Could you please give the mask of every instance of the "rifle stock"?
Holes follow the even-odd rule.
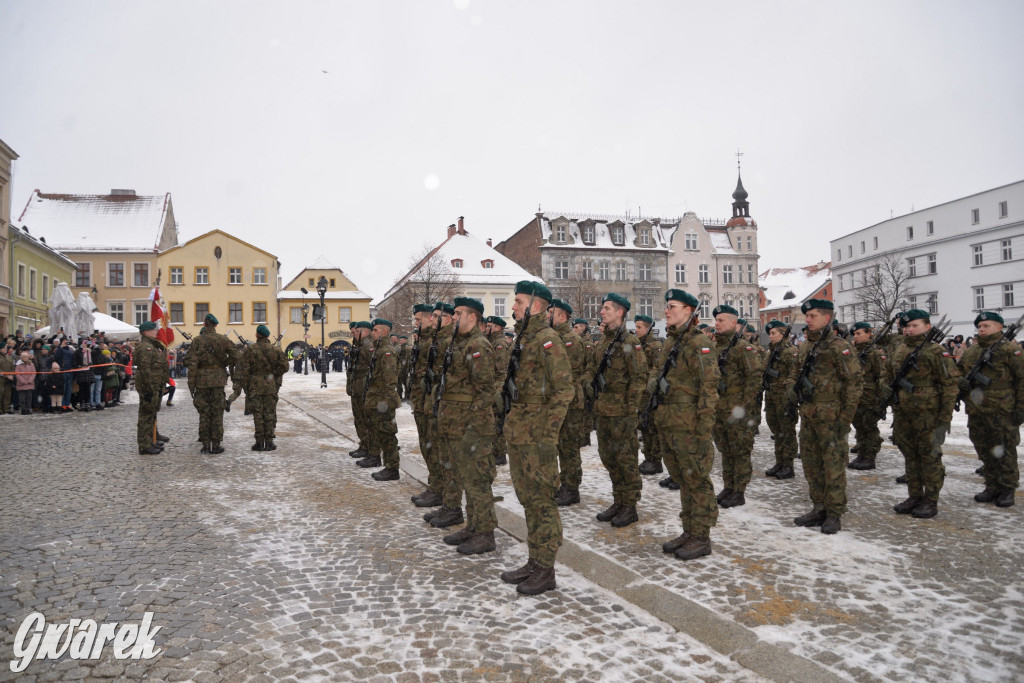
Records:
[[[532,294],[525,311],[522,325],[516,336],[510,356],[501,393],[504,415],[510,413],[512,402],[518,399],[519,392],[515,382],[515,376],[518,370],[522,352],[522,340],[528,326],[531,316],[531,309],[535,298]]]
[[[680,345],[684,338],[698,318],[698,309],[694,308],[685,326],[671,348],[662,369],[660,376],[648,402],[640,418],[640,426],[645,429],[648,427],[651,414],[658,408],[671,385],[667,380],[667,374],[677,363],[678,354]]]

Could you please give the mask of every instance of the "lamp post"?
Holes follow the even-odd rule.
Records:
[[[301,308],[302,314],[302,323],[304,331],[303,340],[306,345],[304,349],[303,364],[303,374],[308,376],[308,341],[309,337],[308,333],[310,325],[308,321],[308,311],[309,307],[304,300],[304,295],[309,294],[305,287],[301,287],[300,289],[303,295]]]
[[[325,276],[321,276],[318,281],[316,288],[320,298],[321,314],[321,328],[322,338],[320,356],[319,358],[321,370],[321,388],[327,388],[325,357],[324,356],[326,351],[325,336],[325,321],[326,317],[325,300],[325,296],[328,286],[328,281]]]

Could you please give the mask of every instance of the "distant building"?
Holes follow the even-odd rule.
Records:
[[[76,264],[48,244],[44,236],[33,236],[26,228],[11,224],[8,234],[13,276],[13,290],[10,334],[20,330],[26,333],[32,333],[41,328],[49,325],[48,311],[53,290],[59,282],[69,282],[76,269]]]
[[[832,300],[832,281],[830,263],[820,262],[815,265],[798,268],[773,268],[759,275],[760,294],[760,320],[762,326],[773,320],[777,320],[796,326],[804,324],[804,316],[801,310],[801,305],[810,298]],[[852,323],[856,321],[840,319],[844,322]]]
[[[20,157],[0,139],[0,334],[7,334],[15,328],[11,324],[12,291],[11,286],[11,267],[8,246],[8,233],[10,224],[11,204],[11,196],[10,191],[13,161]]]
[[[317,260],[301,271],[277,292],[278,310],[277,326],[278,334],[283,334],[282,348],[300,347],[304,344],[303,305],[307,305],[306,320],[309,325],[308,344],[318,346],[321,342],[321,321],[313,319],[313,304],[319,305],[319,297],[316,286],[322,276],[328,281],[325,299],[326,316],[323,322],[323,331],[327,346],[351,344],[350,322],[370,319],[370,296],[359,289],[344,272],[321,255]],[[308,291],[305,295],[302,291],[303,287]]]

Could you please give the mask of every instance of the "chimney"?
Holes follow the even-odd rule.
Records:
[[[492,238],[488,238],[486,241],[487,246],[489,247],[493,247],[492,240]]]
[[[135,197],[136,193],[134,189],[112,189],[110,194],[113,196],[128,196]]]
[[[447,231],[447,235],[449,238],[453,237],[456,233],[456,224],[452,224],[448,226]]]
[[[460,216],[458,219],[458,226],[457,230],[458,234],[463,235],[467,235],[464,226],[464,217]]]

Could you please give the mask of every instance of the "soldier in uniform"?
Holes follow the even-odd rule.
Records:
[[[584,370],[584,375],[593,370],[597,366],[596,351],[596,346],[589,333],[589,322],[583,318],[578,318],[574,320],[573,329],[582,340],[585,353]],[[593,430],[594,420],[593,416],[585,415],[578,423],[581,447],[591,445],[591,434]]]
[[[654,422],[649,422],[646,428],[641,427],[644,459],[638,467],[641,474],[652,475],[662,473],[664,469],[662,463],[661,446],[658,441],[657,430]],[[654,322],[651,317],[644,315],[636,315],[634,319],[636,334],[642,346],[648,368],[653,368],[662,351],[662,341],[656,338],[652,331]],[[646,395],[641,405],[642,410],[650,395]]]
[[[702,323],[697,327],[704,335],[713,340],[715,335],[715,327],[704,323]]]
[[[768,332],[770,341],[769,354],[775,354],[772,366],[765,371],[768,385],[764,393],[765,411],[768,426],[774,438],[775,464],[764,472],[766,476],[783,480],[795,477],[793,463],[797,452],[796,419],[791,415],[789,400],[787,396],[787,385],[797,359],[797,348],[792,342],[791,335],[783,339],[787,325],[777,320],[773,320],[766,324],[765,328]]]
[[[560,485],[556,495],[556,502],[560,507],[580,503],[579,490],[583,476],[580,449],[580,425],[586,416],[584,409],[582,383],[585,361],[585,353],[581,340],[571,329],[569,323],[572,313],[571,305],[559,299],[553,299],[549,311],[549,323],[558,335],[565,347],[572,373],[574,396],[560,428],[557,448],[559,457]]]
[[[360,459],[357,464],[370,457],[370,442],[372,437],[365,419],[363,400],[365,385],[373,344],[371,336],[372,324],[368,321],[356,321],[351,327],[353,338],[353,359],[347,370],[346,393],[351,397],[351,408],[358,441],[357,449],[348,453],[351,457]],[[370,458],[367,467],[379,466]]]
[[[506,437],[508,442],[510,471],[518,500],[523,505],[527,526],[528,561],[523,567],[501,573],[501,581],[517,585],[518,592],[532,596],[556,588],[554,564],[562,539],[562,528],[555,497],[558,481],[557,445],[560,428],[574,395],[571,366],[565,349],[556,332],[548,326],[544,313],[552,298],[550,290],[541,283],[524,279],[516,284],[513,308],[518,335],[512,353],[518,354],[518,369],[513,379],[517,391],[506,419]]]
[[[862,389],[861,368],[849,343],[829,331],[834,308],[830,300],[810,299],[801,306],[807,325],[807,338],[799,345],[797,359],[790,377],[787,390],[791,403],[798,403],[797,382],[812,351],[818,354],[805,377],[814,388],[810,391],[804,390],[804,400],[799,407],[801,457],[813,507],[811,511],[793,520],[796,525],[805,527],[820,526],[823,534],[835,534],[841,529],[840,518],[845,513],[847,503],[845,474],[847,454],[843,446],[847,441],[851,424]]]
[[[454,445],[439,436],[437,419],[433,410],[434,395],[444,370],[444,360],[455,333],[454,318],[454,305],[443,302],[437,302],[434,307],[434,316],[442,325],[435,335],[437,350],[433,365],[435,377],[430,393],[424,395],[424,408],[428,434],[427,445],[431,459],[428,463],[428,472],[432,462],[436,472],[435,479],[440,483],[441,507],[425,514],[423,519],[435,527],[442,528],[463,523],[464,517],[461,507],[462,489],[457,479],[452,450]]]
[[[875,461],[882,444],[882,440],[878,426],[880,417],[877,412],[878,399],[882,374],[882,365],[887,358],[877,346],[872,346],[873,335],[870,323],[862,321],[853,324],[853,336],[855,352],[862,365],[862,391],[853,421],[855,432],[855,446],[857,457],[848,464],[848,468],[856,470],[875,470]]]
[[[639,339],[626,330],[625,317],[631,305],[627,298],[614,292],[604,296],[600,313],[605,328],[596,350],[600,362],[593,372],[584,377],[584,390],[589,392],[597,419],[598,446],[601,459],[610,476],[613,492],[613,504],[595,517],[600,521],[609,522],[615,527],[625,527],[639,520],[636,507],[641,497],[642,483],[638,467],[637,417],[647,381],[647,365]],[[594,392],[594,382],[598,384],[598,391]]]
[[[979,457],[983,461],[982,472],[985,482],[985,489],[973,497],[978,503],[994,502],[997,507],[1009,507],[1014,505],[1015,491],[1019,484],[1017,449],[1020,439],[1020,427],[1024,420],[1024,358],[1020,344],[1013,340],[1002,341],[1004,320],[998,313],[983,311],[973,320],[978,332],[978,342],[967,349],[962,357],[962,367],[965,373],[969,373],[986,351],[998,343],[989,362],[980,368],[980,374],[990,383],[983,385],[977,374],[972,384],[966,377],[957,380],[960,393],[966,403],[969,435]]]
[[[663,551],[686,561],[711,554],[710,528],[717,523],[718,509],[710,474],[714,459],[712,439],[720,373],[710,340],[690,321],[698,305],[697,298],[681,289],[671,289],[665,294],[666,306],[667,337],[659,356],[653,364],[648,377],[647,390],[650,395],[657,391],[661,404],[649,417],[657,426],[657,434],[662,443],[664,460],[672,477],[679,483],[683,535],[662,544]],[[659,381],[671,355],[675,357],[664,377],[667,387]]]
[[[458,326],[458,333],[451,342],[452,360],[444,375],[444,387],[438,387],[438,433],[443,441],[451,444],[450,453],[460,494],[465,491],[467,524],[463,529],[444,537],[444,543],[457,546],[458,553],[469,555],[493,551],[497,548],[494,533],[497,524],[492,486],[497,471],[490,451],[493,442],[494,364],[492,347],[481,327],[484,306],[478,299],[457,296],[454,300],[454,317]]]
[[[721,453],[724,487],[716,499],[721,508],[745,505],[745,490],[752,476],[751,454],[754,441],[754,431],[760,416],[755,416],[757,398],[763,378],[763,366],[759,352],[743,339],[746,323],[740,324],[737,311],[729,305],[720,305],[713,310],[716,334],[714,339],[717,359],[721,373],[719,385],[719,400],[716,407],[716,419],[713,433],[715,445]]]
[[[408,398],[408,394],[409,388],[408,384],[409,370],[409,364],[411,357],[411,347],[408,342],[408,335],[398,335],[399,372],[399,377],[397,387],[400,397],[403,401]]]
[[[14,351],[14,347],[9,345],[5,345],[0,348],[0,415],[5,415],[12,411],[12,399],[13,393],[15,364],[13,355]]]
[[[413,365],[409,386],[409,398],[417,430],[420,451],[428,470],[427,487],[419,494],[412,496],[412,502],[418,507],[436,507],[442,505],[443,477],[436,459],[436,452],[432,445],[428,431],[427,412],[431,407],[427,406],[424,388],[425,376],[430,354],[429,350],[434,339],[437,328],[438,317],[434,314],[434,304],[414,304],[413,316],[417,331],[416,361]]]
[[[371,322],[371,337],[367,341],[369,348],[364,345],[364,350],[368,351],[367,371],[363,383],[363,397],[362,401],[363,419],[367,429],[369,455],[357,462],[358,466],[366,468],[380,466],[383,457],[383,469],[372,474],[373,479],[380,481],[393,481],[399,479],[399,451],[397,439],[397,425],[395,419],[395,411],[400,404],[396,387],[398,368],[398,355],[389,338],[392,322],[378,317]]]
[[[224,452],[221,442],[223,438],[223,418],[225,410],[225,396],[224,391],[228,378],[228,369],[233,368],[239,358],[239,352],[227,337],[216,332],[216,327],[219,323],[215,315],[207,313],[202,331],[193,341],[185,362],[188,369],[188,380],[190,387],[195,387],[194,404],[199,415],[199,438],[203,444],[202,453],[218,454]]]
[[[495,374],[495,392],[500,391],[505,378],[510,350],[510,343],[504,332],[507,322],[499,316],[488,316],[484,325],[487,338],[492,345]],[[492,454],[495,465],[507,465],[507,446],[504,434],[504,416],[503,411],[495,411],[495,427],[492,445]]]
[[[137,366],[135,377],[135,385],[140,398],[137,427],[137,438],[139,453],[150,455],[162,452],[163,444],[170,439],[158,434],[156,428],[156,417],[160,407],[165,384],[169,377],[169,368],[166,347],[157,337],[157,324],[148,320],[139,326],[142,339],[135,347],[134,361]]]
[[[288,370],[287,358],[280,349],[272,345],[269,339],[270,331],[266,325],[259,325],[256,330],[256,343],[245,347],[232,375],[232,381],[237,390],[244,389],[246,397],[246,409],[253,416],[255,431],[255,442],[251,449],[255,451],[271,451],[277,449],[274,441],[277,418],[276,409],[278,398],[278,393],[283,376]]]

